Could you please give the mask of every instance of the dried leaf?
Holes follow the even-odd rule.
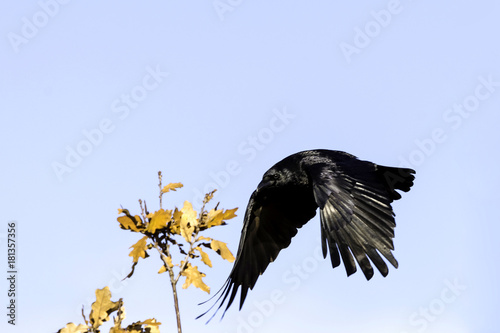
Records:
[[[232,262],[236,259],[234,257],[228,248],[226,243],[220,241],[214,240],[212,240],[211,245],[210,243],[211,248],[215,251],[224,259],[230,262]]]
[[[203,240],[207,240],[210,241],[213,239],[206,237],[200,235],[195,241],[196,242]]]
[[[142,327],[142,323],[140,322],[134,322],[126,327],[123,331],[119,331],[115,333],[145,333],[145,332]],[[114,333],[112,332],[110,331],[110,333]]]
[[[110,328],[109,333],[142,333],[142,330],[130,330],[124,329],[120,327],[115,327],[117,326]]]
[[[185,201],[182,210],[181,208],[182,215],[180,221],[180,229],[181,235],[187,240],[185,241],[191,242],[191,237],[198,223],[196,217],[197,213],[193,209],[192,205],[189,201]]]
[[[158,326],[161,325],[161,322],[157,322],[156,319],[152,318],[141,322],[142,321],[135,322],[129,325],[124,332],[129,333],[141,333],[145,332],[154,333],[160,333]],[[142,325],[144,325],[144,329],[143,330]]]
[[[160,333],[159,327],[158,326],[146,325],[145,328],[145,332],[152,333]]]
[[[213,209],[208,212],[206,220],[207,221],[206,224],[207,228],[223,224],[223,211],[221,210],[217,210]]]
[[[129,248],[133,248],[133,249],[129,254],[129,256],[133,257],[133,262],[136,263],[138,262],[139,258],[145,258],[149,256],[147,252],[146,253],[147,247],[147,235],[142,238],[136,243]]]
[[[140,232],[141,229],[143,229],[143,224],[142,220],[139,215],[135,215],[133,218],[132,216],[128,214],[128,215],[121,216],[117,218],[117,220],[120,224],[121,229],[130,230],[136,232]]]
[[[192,265],[188,263],[187,266],[181,274],[186,277],[185,283],[183,284],[182,288],[185,289],[189,287],[192,284],[196,287],[208,293],[210,293],[210,288],[202,281],[202,277],[203,277],[207,276],[203,273],[199,273],[197,266],[192,266]]]
[[[224,211],[223,215],[223,219],[226,220],[232,219],[238,215],[234,214],[237,210],[239,208],[235,208],[233,209],[232,209]]]
[[[133,262],[133,266],[132,264],[131,272],[123,279],[129,278],[134,274],[135,268],[135,266],[139,263],[137,262]]]
[[[151,318],[153,319],[148,319],[140,323],[143,325],[151,326],[155,326],[157,327],[162,324],[160,323],[162,322],[157,322],[155,318]]]
[[[162,192],[165,193],[169,192],[170,190],[175,191],[176,191],[177,188],[182,188],[183,186],[183,184],[181,183],[169,183],[169,184],[163,187]]]
[[[93,328],[96,329],[104,322],[109,320],[109,314],[115,311],[119,308],[121,302],[111,302],[111,292],[107,286],[102,289],[97,289],[95,293],[96,293],[96,301],[92,305],[92,309],[89,318]]]
[[[171,219],[172,212],[173,211],[169,210],[160,209],[154,213],[148,225],[147,231],[151,233],[155,233],[156,230],[161,229],[167,226],[167,224]]]
[[[207,266],[212,267],[212,264],[210,259],[207,253],[205,252],[204,252],[199,246],[194,249],[198,250],[201,256],[201,258],[202,262],[206,264]]]
[[[77,327],[74,323],[68,323],[65,328],[60,329],[57,333],[83,333],[88,331],[89,327],[89,326],[81,324],[80,323]]]
[[[176,208],[175,209],[173,215],[173,219],[170,224],[170,232],[173,234],[180,234],[180,225],[182,216],[182,212]]]

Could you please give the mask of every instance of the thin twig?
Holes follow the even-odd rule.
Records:
[[[186,269],[190,255],[194,253],[194,249],[193,245],[195,244],[197,235],[198,235],[199,229],[200,228],[196,228],[198,229],[194,235],[192,236],[192,240],[190,243],[190,248],[185,257],[183,265],[181,266],[178,274],[176,278],[175,279],[176,284],[182,274],[182,272]]]
[[[162,197],[163,193],[162,188],[162,175],[161,171],[158,171],[159,185],[159,191],[160,189],[159,197],[159,206],[161,210],[162,208]]]
[[[159,243],[154,239],[153,244],[154,246],[160,254],[160,255],[169,274],[173,293],[175,312],[176,310],[176,317],[177,321],[178,333],[182,333],[181,324],[180,313],[177,292],[176,287],[177,281],[174,277],[173,267],[170,266],[167,258],[171,258],[169,251],[169,245],[166,246],[165,254],[158,244]]]

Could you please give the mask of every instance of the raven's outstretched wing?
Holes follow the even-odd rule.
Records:
[[[218,297],[213,307],[220,302],[214,314],[227,302],[226,311],[233,302],[241,286],[240,310],[249,290],[253,288],[258,278],[278,255],[281,249],[288,247],[297,230],[314,216],[319,205],[321,213],[321,233],[323,254],[325,258],[329,250],[333,268],[339,266],[342,257],[348,276],[356,271],[356,260],[368,280],[373,276],[372,262],[384,277],[388,274],[388,268],[381,255],[397,268],[398,264],[392,254],[395,222],[391,202],[402,197],[396,190],[409,191],[413,183],[415,170],[380,166],[370,162],[358,160],[355,156],[340,151],[322,150],[312,150],[297,153],[289,156],[276,164],[264,174],[262,181],[251,197],[245,214],[244,223],[237,255],[232,271],[222,288],[217,293]]]
[[[220,293],[216,303],[220,302],[217,311],[221,308],[226,300],[228,302],[224,312],[228,309],[233,302],[240,286],[241,288],[240,305],[241,309],[249,289],[253,288],[258,278],[265,270],[270,262],[274,261],[282,249],[289,246],[298,229],[315,216],[317,207],[310,189],[306,189],[302,187],[293,186],[279,189],[263,189],[254,191],[250,199],[245,215],[243,227],[236,259],[231,273],[223,286],[216,295]]]
[[[384,277],[388,274],[388,267],[380,255],[381,253],[396,269],[398,264],[391,252],[394,248],[393,243],[395,220],[391,202],[402,197],[396,190],[408,191],[413,184],[415,170],[380,166],[370,162],[358,160],[354,158],[332,163],[319,163],[308,166],[308,171],[313,183],[313,190],[316,201],[320,209],[322,248],[325,259],[329,248],[332,266],[336,267],[340,265],[340,256],[344,263],[348,276],[356,272],[355,258],[368,281],[373,275],[373,269],[368,258],[372,261]]]

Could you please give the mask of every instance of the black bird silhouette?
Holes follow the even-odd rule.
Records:
[[[367,280],[371,279],[374,273],[370,260],[385,278],[388,273],[388,268],[381,255],[397,269],[398,263],[392,254],[395,223],[391,202],[402,197],[396,190],[409,191],[413,183],[415,170],[410,169],[381,166],[367,161],[363,161],[348,153],[328,150],[311,150],[299,152],[287,157],[273,166],[263,175],[263,179],[251,196],[246,211],[238,250],[232,271],[225,283],[215,296],[220,293],[216,302],[205,314],[220,301],[219,305],[212,318],[228,299],[224,314],[232,304],[241,286],[240,309],[243,305],[249,289],[253,289],[258,278],[271,262],[275,260],[281,250],[289,246],[298,229],[315,216],[317,208],[320,208],[322,250],[324,258],[330,252],[331,263],[334,268],[340,265],[342,259],[348,276],[356,272],[356,260]]]

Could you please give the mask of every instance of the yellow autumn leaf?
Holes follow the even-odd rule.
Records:
[[[159,327],[153,324],[154,325],[145,325],[145,330],[144,330],[145,332],[154,333],[160,333]]]
[[[141,228],[142,230],[143,223],[140,217],[141,216],[135,215],[132,219],[131,215],[125,215],[117,218],[117,220],[120,224],[121,229],[130,230],[136,232],[140,232]]]
[[[118,301],[122,303],[121,304],[118,310],[117,314],[114,318],[114,327],[116,328],[120,328],[121,326],[122,321],[125,320],[126,316],[125,308],[123,304],[122,299],[121,299]]]
[[[224,211],[223,215],[223,219],[226,220],[232,219],[238,215],[234,214],[237,210],[239,208],[235,208],[233,209],[232,209]]]
[[[151,233],[155,233],[156,230],[161,229],[167,226],[167,224],[171,219],[172,210],[168,210],[160,209],[154,213],[148,225],[147,231]]]
[[[199,272],[197,266],[192,266],[192,265],[188,263],[186,268],[182,271],[181,275],[185,276],[186,278],[185,282],[181,288],[186,289],[192,284],[196,287],[208,293],[210,293],[210,288],[202,281],[202,277],[206,277],[206,274],[202,273]]]
[[[123,333],[139,333],[143,332],[156,333],[160,333],[158,326],[161,325],[161,322],[157,322],[156,319],[152,318],[153,319],[148,319],[144,321],[140,321],[130,324],[127,328],[123,330]],[[144,325],[144,329],[142,329],[141,325]],[[110,331],[110,333],[114,333],[112,332]]]
[[[144,321],[140,323],[143,325],[152,326],[156,326],[156,327],[162,324],[160,323],[162,322],[157,322],[155,318],[150,318],[152,319],[147,319]]]
[[[197,242],[203,240],[211,241],[212,239],[207,237],[201,236],[200,236],[194,241]]]
[[[191,237],[198,223],[196,217],[197,213],[193,209],[192,205],[189,201],[185,201],[182,210],[181,208],[182,215],[180,221],[180,229],[181,235],[187,240],[185,241],[191,242]]]
[[[65,327],[59,330],[58,333],[83,333],[88,331],[89,327],[89,326],[81,324],[78,325],[78,326],[73,323],[68,323]]]
[[[89,317],[91,323],[93,328],[96,329],[104,322],[109,320],[109,314],[115,311],[119,308],[121,302],[115,302],[111,301],[111,293],[108,286],[107,286],[102,289],[97,289],[95,293],[96,295],[96,302],[92,303],[91,310]]]
[[[180,226],[182,214],[182,212],[176,208],[175,208],[170,225],[170,232],[173,234],[180,234]]]
[[[222,210],[218,210],[212,209],[207,213],[206,224],[207,228],[213,227],[214,226],[221,225],[223,222],[223,215]]]
[[[217,210],[213,209],[209,211],[205,220],[207,222],[203,224],[208,228],[225,224],[225,220],[228,220],[233,218],[237,216],[233,213],[239,208],[224,211],[221,209]]]
[[[212,264],[210,259],[207,253],[202,250],[199,246],[194,249],[198,250],[201,256],[201,258],[202,262],[206,264],[207,266],[212,267]]]
[[[228,248],[226,243],[220,241],[214,240],[212,240],[211,245],[210,243],[211,248],[215,251],[224,259],[230,262],[232,262],[236,259],[234,257]]]
[[[134,249],[130,252],[129,256],[133,257],[133,262],[136,263],[138,262],[139,258],[145,258],[149,256],[146,251],[147,249],[147,236],[145,236],[142,238],[136,243],[129,248],[133,248]]]
[[[141,331],[137,330],[132,330],[132,331],[124,329],[120,327],[111,327],[109,331],[109,333],[141,333]]]
[[[177,188],[179,188],[183,187],[183,184],[181,183],[169,183],[169,184],[163,187],[162,192],[165,193],[169,192],[170,190],[175,191],[176,191]]]
[[[154,333],[160,333],[159,327],[158,326],[146,325],[145,328],[145,332]],[[148,329],[150,330],[147,330]]]

